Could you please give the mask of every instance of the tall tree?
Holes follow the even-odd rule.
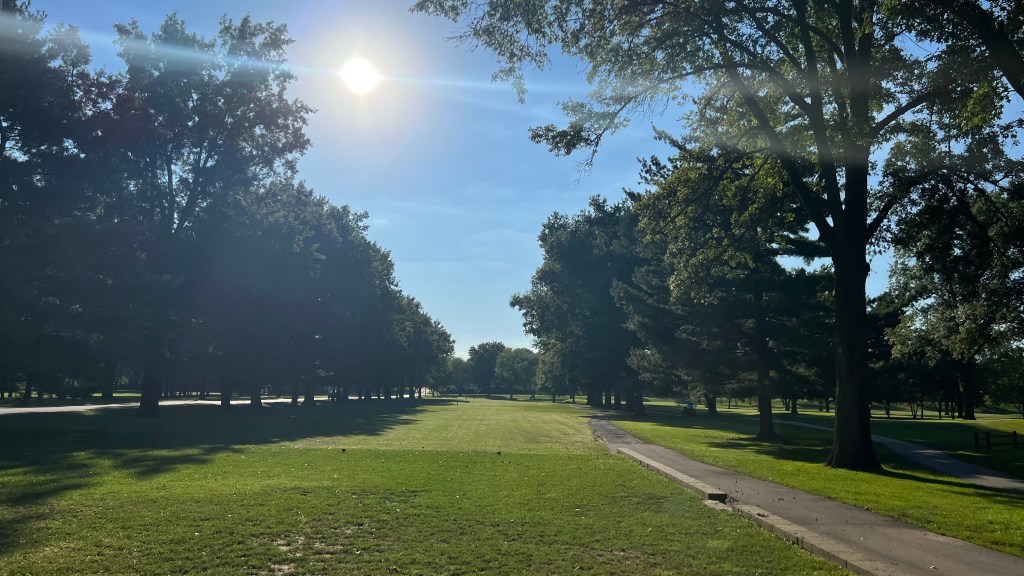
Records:
[[[556,47],[587,62],[594,89],[586,102],[567,102],[564,107],[569,119],[567,127],[546,126],[535,129],[532,136],[558,153],[596,148],[607,133],[624,125],[628,114],[648,110],[660,101],[686,100],[686,93],[698,93],[696,112],[688,117],[690,125],[711,142],[748,150],[766,150],[778,160],[792,191],[829,251],[835,276],[837,415],[830,466],[874,470],[878,465],[871,439],[867,399],[866,304],[867,251],[898,197],[872,185],[872,170],[887,144],[902,137],[910,119],[928,120],[923,105],[943,99],[949,105],[929,111],[952,116],[969,106],[972,96],[992,85],[993,69],[987,60],[964,58],[955,50],[935,68],[915,45],[900,40],[915,31],[906,20],[882,10],[891,3],[842,1],[826,5],[799,0],[755,2],[612,0],[568,0],[519,4],[500,1],[470,3],[459,0],[419,0],[413,8],[465,23],[464,36],[497,53],[501,64],[496,77],[511,79],[524,96],[523,71],[526,65],[544,67],[549,50]],[[731,102],[723,116],[721,102]]]
[[[498,358],[507,347],[502,342],[491,341],[472,346],[467,353],[474,386],[483,394],[491,394],[494,390],[495,369]]]
[[[808,221],[794,217],[793,195],[787,194],[778,164],[770,157],[684,149],[672,162],[669,177],[653,175],[657,189],[638,201],[642,227],[657,244],[665,247],[665,259],[671,272],[669,281],[675,301],[685,301],[713,312],[722,321],[724,345],[740,353],[736,360],[747,359],[757,390],[760,424],[758,437],[767,441],[778,438],[773,426],[772,401],[783,375],[794,376],[792,357],[781,363],[779,345],[795,331],[789,315],[798,314],[800,308],[785,305],[794,295],[809,296],[803,291],[794,290],[797,278],[788,273],[777,260],[782,256],[812,258],[823,253],[822,247],[804,236]],[[812,292],[801,308],[810,311],[815,300]],[[666,172],[662,166],[654,172]]]
[[[510,305],[523,313],[525,331],[535,337],[543,354],[555,352],[563,356],[568,375],[578,379],[578,384],[586,391],[588,405],[619,408],[624,395],[627,409],[641,414],[644,410],[638,374],[628,363],[630,351],[639,341],[625,326],[627,315],[616,303],[612,292],[615,281],[629,279],[635,264],[632,252],[634,220],[629,211],[628,202],[611,205],[603,198],[593,197],[587,209],[573,216],[554,213],[543,226],[539,238],[545,260],[535,273],[528,292],[511,296]]]
[[[532,399],[535,395],[538,360],[537,354],[527,348],[507,348],[498,356],[495,367],[495,383],[496,389],[508,394],[510,399],[514,399],[516,393],[528,393]]]
[[[173,14],[165,19],[158,31],[147,37],[135,21],[116,26],[121,57],[126,65],[124,88],[116,95],[102,130],[105,150],[120,166],[125,185],[110,208],[113,217],[140,239],[137,252],[144,260],[147,274],[134,301],[153,318],[145,339],[148,347],[139,416],[157,416],[161,382],[165,376],[169,337],[183,320],[179,306],[181,287],[189,280],[196,221],[215,211],[231,212],[251,189],[276,178],[292,176],[297,159],[310,144],[302,131],[310,108],[298,101],[288,100],[285,93],[294,76],[284,67],[285,50],[290,41],[283,25],[254,23],[248,16],[236,23],[224,18],[216,40],[207,40],[189,32],[184,21]]]
[[[90,237],[100,198],[94,189],[83,185],[93,165],[83,152],[83,143],[90,131],[92,113],[110,84],[109,76],[89,72],[90,52],[74,27],[58,25],[43,33],[44,15],[30,11],[29,4],[4,1],[0,6],[0,86],[0,214],[0,269],[0,347],[5,351],[0,366],[1,379],[14,379],[19,372],[26,377],[26,399],[37,382],[59,390],[61,378],[78,376],[101,362],[96,348],[98,308],[106,283],[94,269],[101,243]]]
[[[935,190],[914,210],[902,217],[899,231],[896,235],[897,259],[893,271],[893,282],[900,296],[910,304],[900,324],[890,332],[898,356],[915,356],[915,349],[926,350],[925,356],[933,363],[950,360],[960,383],[958,411],[964,419],[975,419],[974,402],[979,396],[979,368],[987,354],[1019,341],[1024,320],[1024,302],[1018,289],[1023,266],[1014,259],[1009,260],[990,233],[998,231],[998,227],[981,220],[998,218],[997,214],[1014,212],[1013,202],[1006,199],[999,205],[983,204],[981,199],[958,197],[947,190]]]

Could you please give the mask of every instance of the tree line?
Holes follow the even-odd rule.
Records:
[[[73,26],[46,26],[44,15],[12,0],[2,0],[0,10],[0,270],[0,389],[40,394],[112,393],[116,382],[134,381],[141,391],[140,415],[158,416],[161,397],[218,393],[225,407],[238,394],[259,405],[262,394],[290,395],[293,402],[313,403],[315,395],[327,391],[336,399],[419,395],[454,352],[450,333],[397,285],[389,253],[366,237],[366,214],[332,204],[298,179],[297,161],[311,145],[304,132],[310,107],[286,94],[294,78],[284,62],[290,40],[285,25],[223,18],[215,39],[195,35],[175,13],[149,34],[134,21],[115,25],[123,72],[91,68],[90,49]]]
[[[413,9],[459,22],[462,39],[492,50],[499,60],[495,77],[512,81],[522,98],[526,96],[524,70],[544,67],[554,49],[584,62],[593,89],[585,99],[563,102],[566,124],[535,127],[530,136],[557,154],[596,153],[605,137],[638,116],[669,107],[680,115],[687,131],[679,140],[685,150],[680,178],[723,182],[724,186],[695,186],[715,192],[709,206],[721,206],[737,218],[731,229],[712,231],[706,239],[726,241],[702,254],[713,258],[716,250],[734,261],[704,263],[736,284],[779,275],[757,244],[768,240],[771,232],[752,228],[741,198],[733,198],[737,168],[770,171],[775,181],[755,185],[781,189],[786,224],[803,224],[829,262],[832,285],[828,295],[834,356],[831,362],[837,411],[829,466],[868,470],[879,466],[871,441],[869,399],[874,382],[866,284],[872,253],[894,245],[908,281],[900,290],[912,309],[900,330],[942,341],[927,348],[954,358],[969,411],[979,361],[1007,341],[1010,358],[1019,355],[1021,292],[1020,160],[1015,148],[1022,122],[1011,106],[1024,94],[1024,3],[1015,1],[917,0],[904,2],[773,0],[692,1],[622,0],[558,0],[526,3],[418,0]],[[765,345],[773,294],[753,292],[753,302],[735,311],[746,318],[743,344],[763,381]],[[695,275],[681,270],[672,252],[678,239],[668,237],[668,292],[676,297],[694,290]],[[714,353],[693,360],[708,375],[723,367]],[[721,284],[700,297],[710,302],[727,299],[733,289]],[[687,206],[673,206],[686,230],[707,225],[686,217]],[[765,208],[758,193],[750,209],[771,221],[774,209]],[[946,231],[924,230],[938,218],[957,217]],[[540,301],[526,327],[549,322]],[[539,341],[540,347],[576,347],[576,340]],[[602,357],[611,378],[618,378],[622,365]],[[708,166],[705,175],[687,173],[690,164]],[[571,327],[554,326],[551,333],[571,335]],[[753,243],[743,255],[736,251],[745,242]],[[914,348],[893,344],[901,355]],[[586,370],[590,367],[565,365],[559,369]],[[541,290],[548,271],[538,271]],[[952,267],[970,262],[972,271]],[[728,330],[708,323],[707,330]]]

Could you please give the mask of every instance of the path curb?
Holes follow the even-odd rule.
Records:
[[[616,451],[638,462],[644,467],[655,471],[694,492],[704,499],[723,503],[727,502],[727,493],[702,482],[675,469],[639,454],[627,448],[618,447]]]
[[[702,497],[706,506],[719,510],[733,512],[780,537],[855,574],[867,576],[900,576],[906,574],[891,564],[869,558],[831,539],[753,505],[732,504],[728,503],[728,494],[677,470],[624,447],[616,447],[615,452],[623,455],[637,462],[643,467],[659,473]]]

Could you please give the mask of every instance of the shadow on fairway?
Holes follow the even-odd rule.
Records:
[[[152,477],[185,466],[202,465],[220,454],[232,452],[245,445],[266,445],[312,438],[353,435],[372,436],[381,435],[396,427],[415,422],[427,406],[454,404],[453,400],[428,400],[354,401],[310,407],[296,407],[286,404],[268,404],[258,410],[239,405],[224,414],[217,405],[163,406],[162,417],[155,419],[135,418],[133,409],[62,413],[0,415],[0,540],[0,550],[8,550],[23,544],[24,530],[37,519],[39,511],[31,507],[62,495],[95,484],[101,467],[110,467],[138,478]]]
[[[823,465],[831,451],[832,431],[777,425],[776,430],[785,440],[776,443],[760,441],[753,438],[757,431],[758,422],[756,417],[732,415],[724,411],[714,418],[703,414],[696,418],[685,418],[669,408],[659,406],[649,410],[649,417],[640,420],[671,428],[716,430],[736,434],[731,438],[707,442],[709,448],[746,451],[776,460]],[[883,446],[875,445],[884,469],[876,474],[880,476],[953,488],[966,488],[977,491],[979,495],[987,499],[1019,506],[1022,500],[1020,495],[992,488],[972,485],[967,482],[937,478],[925,473],[925,469],[894,454]],[[624,415],[618,415],[615,419],[634,419]],[[831,423],[831,419],[826,417],[821,419]]]

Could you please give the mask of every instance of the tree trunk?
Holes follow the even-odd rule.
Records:
[[[252,385],[250,391],[250,402],[249,406],[254,409],[262,407],[262,402],[261,398],[262,394],[262,387],[257,385]]]
[[[104,363],[101,376],[102,378],[102,399],[107,400],[113,400],[114,396],[114,382],[116,377],[117,367],[116,363]]]
[[[25,382],[25,387],[22,398],[22,402],[27,402],[31,399],[33,388],[36,378],[36,374],[33,370],[26,373]]]
[[[704,395],[705,403],[707,408],[708,416],[718,416],[717,405],[717,399],[715,395],[710,393],[705,393]]]
[[[135,415],[139,417],[155,418],[160,416],[160,410],[159,403],[163,387],[164,371],[164,351],[161,345],[153,345],[147,353],[144,366],[141,387],[141,400]]]
[[[309,376],[305,377],[304,390],[304,396],[302,406],[307,407],[312,407],[316,405],[315,396],[316,387],[314,378]]]
[[[759,429],[756,438],[763,441],[775,441],[779,439],[774,429],[773,423],[772,402],[772,398],[767,390],[767,386],[762,383],[759,375],[758,386],[760,390],[757,399],[759,418]]]
[[[962,395],[962,401],[963,411],[962,418],[966,420],[976,420],[974,401],[976,384],[976,363],[972,360],[964,364],[960,373],[960,380]]]
[[[754,328],[752,336],[752,347],[756,369],[757,387],[758,395],[757,399],[759,419],[759,428],[756,438],[762,441],[777,441],[779,438],[774,429],[772,405],[772,392],[770,382],[770,371],[768,365],[768,355],[770,354],[764,328],[764,294],[759,290],[753,295],[754,303]]]
[[[865,285],[868,269],[864,255],[867,249],[862,241],[856,249],[845,251],[834,249],[833,254],[835,273],[836,358],[836,408],[833,447],[827,463],[830,467],[857,470],[876,470],[880,468],[871,438],[869,405],[866,397],[867,361],[867,322]],[[862,231],[864,221],[860,220]]]
[[[794,416],[798,415],[798,403],[797,405],[798,398],[794,396],[790,401],[790,406],[789,413]]]
[[[221,379],[220,394],[220,411],[226,411],[230,410],[233,391],[233,382],[230,377],[225,377]]]

